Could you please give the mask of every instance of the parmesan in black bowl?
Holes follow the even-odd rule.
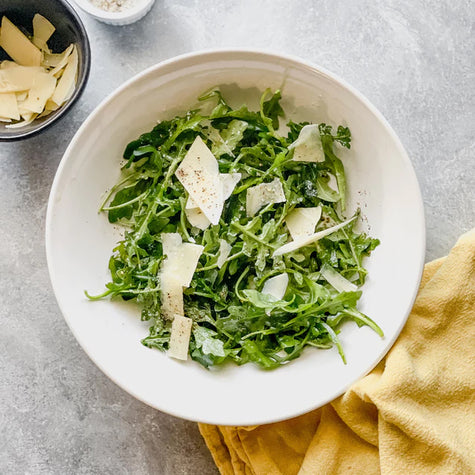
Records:
[[[31,136],[45,129],[65,114],[80,96],[88,78],[90,66],[90,48],[86,32],[78,16],[69,4],[63,0],[27,0],[20,2],[13,0],[3,0],[0,7],[0,141],[18,140]]]

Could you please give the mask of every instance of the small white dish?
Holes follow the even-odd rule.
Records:
[[[369,372],[389,350],[405,323],[417,293],[424,261],[425,237],[423,205],[415,173],[403,146],[383,116],[356,90],[330,73],[296,58],[254,51],[219,50],[185,55],[156,65],[131,79],[103,101],[82,125],[68,147],[58,169],[49,198],[46,226],[46,251],[51,281],[63,315],[81,346],[102,371],[126,391],[155,408],[186,419],[224,425],[252,425],[291,418],[323,405],[340,395],[354,382]],[[119,180],[122,153],[127,143],[152,128],[158,119],[166,119],[193,108],[200,93],[218,84],[233,107],[247,103],[250,108],[257,108],[260,93],[268,87],[282,90],[282,105],[289,119],[349,125],[353,138],[351,150],[339,150],[347,171],[349,192],[348,215],[358,206],[364,215],[363,226],[382,242],[366,262],[369,275],[359,307],[380,325],[386,335],[383,339],[367,327],[359,328],[350,322],[343,327],[340,336],[349,364],[343,364],[336,349],[326,350],[307,349],[299,359],[273,371],[263,371],[248,363],[241,367],[230,365],[215,371],[207,371],[194,361],[180,362],[167,357],[164,353],[144,347],[139,341],[148,333],[148,322],[140,322],[140,309],[129,302],[109,301],[90,302],[82,291],[100,292],[109,280],[108,260],[121,232],[108,223],[107,216],[97,212],[103,193]]]
[[[131,24],[143,18],[151,9],[155,1],[156,0],[135,0],[135,4],[131,7],[119,12],[109,12],[97,7],[88,0],[74,0],[77,6],[97,20],[108,24],[121,26]]]

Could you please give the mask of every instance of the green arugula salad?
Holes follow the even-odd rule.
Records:
[[[344,362],[345,356],[338,335],[342,322],[350,320],[359,326],[366,325],[382,336],[382,329],[356,308],[367,273],[362,263],[380,242],[355,230],[360,215],[345,216],[347,191],[344,167],[338,156],[338,148],[350,148],[351,136],[348,127],[287,121],[284,134],[279,124],[285,116],[280,104],[281,92],[268,90],[261,96],[260,111],[251,111],[245,105],[233,110],[217,88],[199,97],[203,106],[171,120],[165,120],[126,146],[121,179],[108,193],[101,207],[110,221],[125,227],[124,238],[115,247],[109,262],[111,280],[102,294],[88,297],[93,300],[112,297],[135,301],[142,306],[141,319],[150,323],[149,335],[141,341],[145,346],[168,352],[169,356],[180,359],[192,358],[207,368],[230,361],[240,364],[252,362],[266,369],[276,368],[300,356],[306,346],[324,349],[336,346]]]

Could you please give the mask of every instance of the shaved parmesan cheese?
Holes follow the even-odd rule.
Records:
[[[325,157],[318,125],[314,124],[303,126],[296,141],[289,146],[289,150],[294,150],[293,159],[294,161],[313,162],[321,162],[325,160]]]
[[[202,230],[206,229],[211,224],[210,220],[206,217],[201,209],[197,205],[191,196],[189,196],[185,206],[185,213],[190,224]],[[236,185],[241,178],[241,173],[233,173],[231,174],[219,174],[220,182],[221,180],[223,201],[225,201],[232,193]]]
[[[275,178],[271,183],[263,183],[247,189],[246,202],[246,213],[248,217],[253,216],[265,205],[273,203],[278,203],[285,202],[286,200],[282,185],[279,179]]]
[[[28,66],[40,66],[42,56],[41,52],[16,26],[5,16],[3,16],[1,26],[0,45],[15,62],[21,65]]]
[[[163,255],[169,257],[175,253],[177,248],[182,244],[182,239],[180,233],[162,233],[161,236]]]
[[[222,184],[222,189],[223,197],[224,201],[230,197],[236,185],[241,179],[241,173],[232,173],[230,174],[219,174],[219,178]],[[191,196],[189,196],[186,204],[185,208],[188,209],[198,208],[198,206]]]
[[[43,68],[37,67],[29,67],[21,66],[14,64],[1,69],[0,72],[0,93],[7,92],[19,92],[29,90],[33,85],[37,74],[40,74],[44,72]]]
[[[204,249],[204,246],[196,244],[190,243],[183,243],[180,249],[180,253],[178,257],[180,264],[180,268],[179,273],[180,279],[184,287],[188,287],[190,285],[192,278],[197,266],[199,259]]]
[[[220,242],[218,253],[219,253],[217,261],[217,264],[218,268],[221,268],[228,257],[229,257],[232,247],[227,241],[223,239],[219,239],[219,244]]]
[[[288,243],[284,245],[279,248],[274,252],[273,257],[276,257],[287,253],[292,252],[302,247],[307,246],[332,233],[342,228],[347,225],[351,222],[356,219],[356,216],[346,221],[321,231],[315,233],[307,237],[303,237],[297,240]]]
[[[218,224],[223,208],[224,203],[222,185],[220,178],[218,163],[216,159],[202,139],[198,135],[175,173],[178,179],[182,184],[192,199],[212,224]]]
[[[25,120],[29,120],[30,119],[33,112],[25,108],[24,108],[22,104],[19,104],[18,107],[19,113],[21,117]]]
[[[48,100],[45,105],[45,109],[50,111],[54,111],[58,109],[60,106],[53,102],[54,101]]]
[[[310,236],[315,232],[315,228],[321,216],[322,209],[319,205],[318,207],[300,208],[296,208],[289,213],[285,219],[289,231],[294,241],[302,237]]]
[[[172,325],[169,343],[169,349],[167,353],[169,357],[182,360],[187,360],[188,356],[189,345],[191,334],[192,324],[193,322],[191,318],[185,317],[177,314],[173,320]]]
[[[161,298],[162,305],[161,310],[165,318],[173,319],[177,315],[184,315],[183,298],[183,287],[189,286],[200,256],[204,248],[200,245],[189,243],[183,243],[181,236],[177,233],[163,233],[161,236],[164,259],[160,272]]]
[[[76,81],[76,77],[78,68],[78,55],[77,50],[75,46],[73,46],[73,50],[68,58],[68,62],[52,96],[51,100],[58,105],[61,105],[70,98],[74,90]]]
[[[38,118],[45,117],[52,113],[54,111],[45,109],[42,113],[38,115]]]
[[[164,318],[171,320],[177,315],[184,315],[183,294],[183,286],[169,274],[165,276],[162,271],[160,282],[161,290],[161,312]]]
[[[163,254],[167,256],[162,265],[162,277],[165,279],[174,279],[185,287],[189,286],[197,266],[198,261],[203,251],[204,247],[200,245],[191,243],[182,243],[181,236],[177,233],[163,233],[161,236],[162,240]]]
[[[270,295],[274,297],[278,300],[282,300],[286,292],[288,284],[289,278],[287,273],[282,273],[265,281],[263,288],[260,293]]]
[[[185,209],[199,209],[196,203],[192,198],[193,197],[189,196],[188,197],[187,201],[185,205]]]
[[[24,126],[28,125],[34,121],[36,119],[37,115],[36,113],[29,113],[31,114],[22,115],[23,120],[24,121],[13,124],[9,124],[4,127],[12,129],[20,128]]]
[[[323,278],[339,292],[348,292],[357,290],[357,286],[345,278],[332,267],[325,263],[321,268],[320,272]]]
[[[20,119],[20,114],[18,108],[16,94],[14,93],[0,93],[0,116],[3,118],[18,120]]]
[[[28,96],[28,91],[23,91],[19,92],[16,92],[16,99],[18,103],[19,104],[26,100]]]
[[[39,14],[35,14],[33,21],[33,36],[32,41],[36,46],[42,50],[48,51],[47,42],[56,29],[46,18]]]
[[[160,275],[161,297],[161,311],[164,317],[172,320],[176,314],[184,315],[183,298],[183,286],[174,273],[174,263],[178,250],[182,243],[182,237],[177,233],[164,233],[161,235],[163,254],[166,257],[162,264]]]
[[[220,174],[220,179],[222,184],[223,190],[223,199],[226,200],[230,197],[234,190],[238,182],[240,181],[242,176],[241,173],[232,173],[230,174]]]
[[[190,224],[195,227],[201,230],[204,230],[209,227],[211,223],[201,210],[196,207],[195,208],[187,209],[185,207],[185,214]]]
[[[52,76],[45,72],[45,73],[36,75],[34,83],[28,94],[27,98],[22,104],[24,108],[36,113],[40,113],[44,110],[46,102],[50,98],[54,91],[56,86],[56,79]]]
[[[46,67],[54,67],[48,74],[55,75],[58,73],[67,65],[69,57],[76,45],[71,44],[60,54],[45,54],[43,65]]]
[[[0,63],[0,70],[2,69],[6,69],[18,66],[14,61],[5,60]],[[1,37],[1,33],[0,31],[0,35]]]

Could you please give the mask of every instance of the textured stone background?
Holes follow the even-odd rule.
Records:
[[[462,232],[475,225],[474,165],[475,149],[475,4],[471,1],[378,0],[337,2],[329,1],[249,0],[245,1],[187,0],[157,0],[151,13],[139,23],[125,27],[105,26],[83,15],[93,50],[92,73],[86,92],[67,118],[36,138],[0,146],[0,428],[0,473],[59,474],[211,474],[217,472],[195,425],[161,413],[142,404],[114,385],[91,363],[66,327],[52,294],[46,267],[43,233],[47,199],[56,168],[71,137],[90,112],[109,92],[142,69],[178,54],[211,47],[256,47],[298,55],[337,73],[363,92],[383,113],[400,136],[411,157],[422,188],[427,218],[427,260],[444,255]]]

